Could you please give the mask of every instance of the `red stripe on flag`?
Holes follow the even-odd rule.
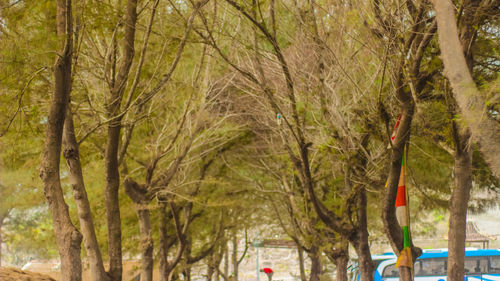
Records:
[[[404,206],[406,206],[405,186],[403,185],[404,186],[399,186],[397,191],[397,195],[395,205],[395,207]]]
[[[394,143],[398,129],[399,125],[400,125],[401,115],[399,115],[396,123],[394,127],[393,132],[391,136],[391,142]]]

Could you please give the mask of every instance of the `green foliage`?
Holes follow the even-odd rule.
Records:
[[[287,82],[276,49],[261,30],[226,2],[209,2],[197,16],[176,70],[160,91],[142,104],[142,99],[163,79],[176,57],[192,8],[188,2],[159,2],[135,92],[131,90],[141,55],[153,1],[140,1],[140,10],[135,38],[135,55],[122,103],[122,149],[126,142],[125,131],[134,128],[121,167],[121,178],[129,177],[143,183],[151,166],[155,162],[154,179],[166,174],[185,149],[189,150],[170,183],[160,191],[173,197],[180,207],[193,202],[196,217],[189,231],[196,252],[213,239],[222,213],[224,230],[256,229],[262,236],[280,234],[297,235],[301,242],[325,249],[332,244],[324,239],[328,228],[319,219],[306,193],[301,172],[293,161],[304,160],[300,145],[306,146],[313,187],[322,203],[336,215],[352,214],[342,219],[347,223],[356,222],[355,209],[345,203],[356,196],[356,187],[368,190],[368,226],[373,238],[379,240],[384,234],[379,216],[390,162],[385,117],[396,119],[400,106],[394,85],[403,39],[411,33],[411,24],[404,14],[389,19],[394,28],[390,34],[382,34],[368,4],[348,5],[342,2],[317,1],[312,12],[308,2],[275,1],[276,39],[293,82],[293,93]],[[0,6],[0,215],[7,214],[2,229],[11,262],[19,264],[30,257],[48,258],[56,255],[52,227],[37,172],[42,151],[49,102],[53,89],[52,66],[56,56],[55,1],[29,0]],[[101,251],[107,253],[107,234],[104,198],[107,127],[112,121],[106,112],[111,84],[109,78],[123,63],[125,1],[74,1],[75,28],[77,32],[71,101],[85,182]],[[420,75],[427,77],[421,93],[416,94],[416,111],[412,125],[408,159],[408,184],[414,215],[416,235],[433,235],[434,225],[443,221],[442,210],[447,208],[453,184],[453,122],[461,117],[449,110],[453,105],[443,80],[438,44],[434,37],[423,54]],[[475,55],[474,77],[481,88],[492,118],[498,118],[498,20],[489,19],[479,30],[472,50]],[[124,252],[128,257],[140,254],[136,207],[121,188],[119,194]],[[499,185],[475,147],[473,158],[474,191],[498,191]],[[61,175],[65,198],[73,221],[78,227],[78,216],[67,176],[67,169],[62,158]],[[270,1],[257,2],[256,21],[273,34]],[[160,199],[156,196],[150,204],[155,245],[159,245]],[[409,69],[417,46],[412,46],[403,66],[403,90],[411,92]],[[287,121],[279,126],[275,118],[278,108]],[[244,2],[244,10],[253,15],[252,2]],[[473,206],[488,207],[488,200],[478,200]],[[200,16],[207,18],[208,32]],[[215,42],[207,42],[209,31]],[[173,222],[169,221],[169,231],[173,230]]]

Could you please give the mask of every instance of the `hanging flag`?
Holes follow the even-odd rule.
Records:
[[[402,229],[403,233],[403,249],[397,259],[396,268],[402,266],[412,268],[413,266],[411,250],[411,242],[409,216],[408,200],[408,195],[407,190],[405,186],[406,162],[406,145],[405,147],[402,160],[401,170],[395,204],[396,210],[396,215],[398,222]]]
[[[397,132],[399,128],[401,117],[401,115],[399,115],[393,130],[393,132],[391,136],[391,143],[388,144],[387,149],[389,149],[391,148],[391,144],[394,145]],[[386,189],[388,185],[388,179],[385,184]]]
[[[387,145],[389,146],[386,148],[391,148],[391,144],[394,145],[395,143],[397,132],[398,132],[401,119],[401,115],[399,115],[393,130],[391,137],[391,143]]]

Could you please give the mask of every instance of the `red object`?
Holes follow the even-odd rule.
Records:
[[[399,115],[399,116],[393,130],[393,134],[391,136],[391,140],[394,144],[395,138],[398,130],[399,124],[400,126],[401,115]]]
[[[264,273],[269,274],[273,273],[273,270],[270,268],[264,268],[262,269]]]
[[[404,186],[399,186],[397,192],[396,202],[395,203],[395,207],[406,206],[406,199],[405,194],[406,196],[405,190],[405,186],[403,185]]]

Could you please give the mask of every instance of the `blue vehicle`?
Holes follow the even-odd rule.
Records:
[[[479,280],[490,281],[500,281],[500,250],[496,249],[477,249],[467,248],[465,252],[465,281],[475,281]],[[435,249],[433,250],[423,250],[422,254],[415,262],[414,267],[415,281],[445,281],[447,278],[447,265],[448,249]],[[399,270],[395,267],[396,257],[393,253],[385,253],[387,254],[373,256],[372,258],[375,264],[374,281],[395,281],[399,280]],[[359,273],[354,275],[359,281]]]

